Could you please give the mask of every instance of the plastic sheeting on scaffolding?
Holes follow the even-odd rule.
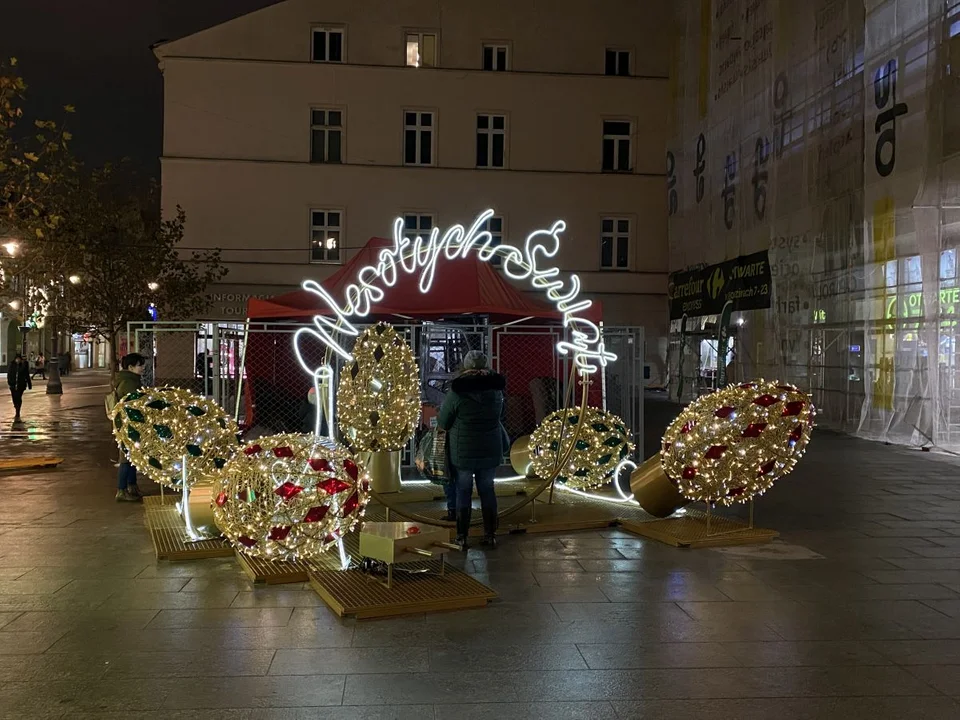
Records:
[[[737,375],[776,376],[809,387],[820,410],[820,423],[867,437],[903,443],[960,447],[960,368],[956,362],[960,297],[956,250],[960,242],[960,0],[680,0],[677,4],[677,39],[673,61],[674,136],[668,149],[667,172],[672,272],[768,250],[772,285],[769,308],[743,312],[737,334]],[[674,389],[683,384],[687,397],[698,389],[699,354],[681,346],[679,320],[672,327],[674,358],[683,358],[681,372],[671,378]],[[686,342],[700,343],[703,333],[688,333]]]

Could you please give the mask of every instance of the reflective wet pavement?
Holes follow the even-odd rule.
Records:
[[[957,720],[960,708],[960,463],[952,457],[901,450],[818,431],[797,471],[758,503],[758,522],[783,531],[783,542],[759,548],[689,551],[673,549],[614,530],[506,539],[495,552],[473,551],[459,562],[502,594],[488,609],[361,623],[337,620],[302,584],[253,589],[232,560],[156,563],[138,506],[113,502],[114,450],[102,409],[105,376],[76,374],[67,379],[62,399],[27,394],[24,428],[11,427],[9,399],[0,405],[0,455],[59,454],[68,459],[58,470],[0,474],[0,718],[370,719],[587,718],[840,720],[889,719]]]

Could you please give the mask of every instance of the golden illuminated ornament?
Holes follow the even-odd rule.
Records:
[[[221,470],[240,447],[238,424],[216,402],[203,396],[175,387],[141,388],[123,398],[113,408],[113,432],[119,446],[137,470],[159,484],[167,486],[179,485],[183,474],[183,459],[187,457],[188,467],[187,480],[188,484]]]
[[[795,386],[775,381],[757,380],[725,388],[699,398],[686,407],[668,428],[663,438],[661,457],[663,469],[684,496],[692,500],[723,505],[745,502],[769,489],[776,480],[792,471],[805,449],[814,426],[815,410],[810,397]]]
[[[576,408],[557,411],[546,417],[530,437],[529,444],[533,474],[543,478],[550,477],[559,458],[564,457],[573,442],[573,447],[565,466],[561,468],[556,481],[571,488],[582,490],[598,487],[609,481],[618,464],[635,449],[622,419],[608,412],[588,407],[584,414],[582,427],[577,435],[577,427],[581,420],[581,410]]]
[[[342,367],[337,394],[337,416],[343,440],[354,452],[398,451],[405,446],[414,433],[421,409],[419,371],[410,347],[392,326],[382,322],[366,329],[357,339],[352,350],[353,360]]]
[[[214,517],[217,526],[236,548],[247,555],[274,560],[310,559],[319,555],[356,526],[362,517],[369,498],[369,479],[363,466],[346,448],[332,440],[308,434],[282,434],[261,438],[246,445],[227,465],[215,480],[213,493]]]

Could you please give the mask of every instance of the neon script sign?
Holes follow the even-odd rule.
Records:
[[[439,261],[461,259],[476,251],[479,260],[487,262],[499,255],[504,273],[513,280],[528,281],[536,290],[542,290],[561,315],[570,337],[557,343],[556,348],[561,355],[571,355],[580,374],[587,377],[617,358],[605,348],[600,327],[582,315],[592,306],[592,301],[581,297],[581,283],[577,274],[571,274],[566,281],[559,278],[561,270],[550,263],[560,248],[560,235],[566,228],[565,222],[557,220],[549,229],[535,230],[527,236],[522,247],[505,244],[494,244],[492,234],[482,228],[495,213],[490,208],[481,213],[468,228],[455,224],[441,235],[439,229],[433,229],[427,238],[418,235],[413,240],[405,235],[403,218],[396,218],[393,228],[393,246],[380,251],[377,263],[360,268],[355,282],[346,286],[343,306],[315,281],[306,279],[301,287],[317,296],[330,313],[314,315],[313,326],[299,329],[294,335],[294,348],[300,366],[312,377],[320,398],[320,386],[330,381],[334,375],[329,364],[314,369],[301,352],[301,340],[307,338],[316,339],[345,361],[354,359],[342,342],[359,335],[359,329],[350,321],[369,317],[373,305],[384,299],[387,290],[395,285],[400,273],[419,274],[418,286],[421,293],[429,293],[435,278]],[[332,391],[325,404],[332,418]],[[318,412],[316,431],[319,435],[320,416]]]

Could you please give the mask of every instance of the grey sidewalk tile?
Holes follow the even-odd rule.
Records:
[[[594,644],[580,643],[577,647],[591,670],[619,670],[653,668],[694,668],[737,667],[742,664],[720,643],[699,643],[695,642],[673,643],[661,643],[645,642],[643,638],[638,638],[636,642]]]
[[[323,601],[313,590],[288,590],[272,587],[268,588],[257,588],[249,592],[237,592],[230,607],[241,608],[290,607],[302,607],[323,606]]]
[[[869,643],[873,649],[887,657],[896,664],[905,666],[918,665],[960,665],[960,639],[952,640],[914,640],[875,642]]]
[[[177,681],[176,691],[168,694],[163,704],[164,709],[238,708],[326,706],[342,704],[344,685],[344,675],[325,675],[321,676],[216,677],[194,677]]]
[[[409,647],[389,647],[383,648],[278,649],[269,670],[269,675],[371,674],[397,672],[425,672],[429,670],[428,652],[425,648]]]
[[[160,611],[150,623],[150,627],[166,628],[247,627],[285,626],[289,623],[293,608],[229,608],[227,609],[165,610]]]
[[[927,683],[940,692],[956,699],[960,699],[960,665],[917,665],[909,667],[909,671],[918,678]]]
[[[200,676],[218,677],[223,676],[261,676],[266,675],[274,655],[274,649],[259,650],[195,650],[191,652],[164,652],[150,651],[122,652],[103,656],[107,667],[106,678],[190,678]]]
[[[946,697],[867,697],[845,698],[839,697],[817,698],[754,698],[730,700],[723,699],[697,700],[678,703],[674,700],[645,700],[613,703],[618,720],[692,720],[696,718],[716,718],[744,720],[956,720],[960,711],[960,704]]]
[[[137,591],[123,592],[109,596],[99,608],[124,611],[146,609],[160,610],[165,609],[180,609],[225,608],[233,606],[238,593],[233,590],[228,589],[223,591],[211,591],[204,593],[163,592],[141,592]]]
[[[519,700],[515,687],[516,673],[492,672],[458,673],[454,672],[405,673],[347,676],[344,694],[345,703],[361,705],[390,705],[434,703],[445,703],[455,699],[461,703],[488,703],[515,702]]]
[[[50,630],[30,632],[11,631],[1,630],[0,635],[0,656],[15,655],[24,655],[42,653],[58,641],[65,631]]]
[[[505,638],[504,644],[489,648],[479,648],[450,646],[429,649],[429,670],[433,672],[492,672],[499,671],[588,669],[576,645],[570,644],[561,644],[542,646],[518,645],[509,644],[510,638]]]
[[[832,667],[854,665],[889,665],[893,663],[887,657],[871,648],[870,644],[856,641],[813,641],[802,642],[723,643],[722,647],[737,659],[742,666],[760,668],[783,667]]]
[[[618,715],[611,704],[607,702],[508,703],[457,704],[436,704],[435,720],[614,720]]]

